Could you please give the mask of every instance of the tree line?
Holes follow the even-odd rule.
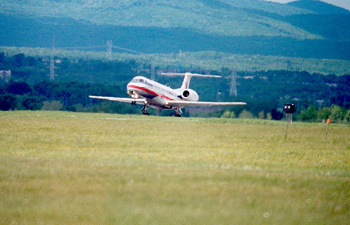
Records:
[[[86,112],[99,112],[122,113],[135,113],[135,109],[127,105],[110,102],[100,102],[94,101],[88,97],[92,93],[97,95],[112,96],[121,96],[125,95],[119,86],[96,83],[92,84],[72,81],[70,82],[57,82],[43,81],[33,85],[30,85],[23,81],[15,82],[12,81],[8,83],[0,85],[0,110],[60,110]]]
[[[350,109],[346,109],[337,105],[333,105],[329,107],[321,107],[317,108],[315,105],[311,105],[306,108],[302,108],[299,112],[295,113],[292,119],[296,121],[315,122],[323,122],[325,123],[327,119],[331,119],[331,121],[339,123],[350,123]],[[253,114],[250,110],[243,109],[236,114],[234,110],[229,110],[223,111],[221,115],[217,114],[216,116],[219,116],[223,118],[254,118],[272,120],[272,119],[279,120],[285,117],[284,113],[273,110],[270,112],[265,113],[264,111],[261,111],[257,114]]]
[[[55,81],[49,81],[49,62],[44,58],[27,56],[20,54],[10,56],[0,53],[0,70],[11,70],[12,76],[10,80],[4,79],[0,81],[0,110],[64,110],[86,112],[139,113],[140,109],[127,104],[88,99],[88,95],[115,96],[127,97],[125,86],[134,76],[139,75],[150,77],[151,66],[147,64],[140,64],[133,61],[111,61],[63,58],[58,60]],[[241,117],[247,118],[252,117],[264,119],[273,119],[278,120],[283,118],[282,110],[284,103],[292,103],[296,105],[297,111],[294,118],[303,121],[321,121],[330,117],[337,121],[348,121],[348,111],[350,104],[350,75],[343,76],[312,74],[306,72],[286,71],[237,71],[236,79],[238,96],[230,96],[230,82],[232,71],[227,68],[223,68],[219,71],[203,71],[199,70],[190,72],[220,74],[223,79],[208,79],[194,78],[191,82],[191,88],[197,91],[202,101],[247,101],[247,107],[226,107],[213,112],[209,109],[193,110],[185,110],[184,116],[211,116],[232,118]],[[176,77],[156,77],[156,81],[174,88],[181,86],[182,78]],[[170,115],[172,112],[161,112],[160,115]],[[157,71],[163,68],[156,68]]]
[[[119,86],[96,83],[92,84],[79,82],[54,82],[46,81],[40,82],[34,85],[30,85],[25,82],[11,82],[0,85],[0,110],[60,110],[80,112],[100,112],[130,114],[140,113],[140,109],[129,104],[89,99],[88,95],[92,93],[103,96],[126,96]],[[333,105],[329,107],[318,107],[311,105],[306,108],[302,107],[294,116],[294,120],[302,121],[317,122],[325,121],[328,118],[336,122],[350,122],[350,110],[337,105]],[[247,118],[272,119],[279,120],[283,118],[284,114],[280,111],[274,109],[267,111],[262,108],[258,113],[253,108],[254,103],[250,102],[247,107],[229,107],[220,111],[220,110],[213,113],[190,114],[186,110],[183,116],[211,116],[227,118]],[[165,112],[160,115],[170,115],[171,112]]]

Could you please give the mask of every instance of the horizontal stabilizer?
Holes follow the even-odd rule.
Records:
[[[221,76],[215,75],[207,75],[192,73],[186,72],[188,73],[161,73],[162,76],[187,76],[185,75],[192,77],[210,77],[221,78]]]
[[[214,75],[207,75],[197,74],[193,74],[188,72],[186,73],[163,73],[160,75],[167,76],[184,76],[184,79],[182,85],[180,89],[182,90],[187,89],[189,88],[189,84],[192,77],[212,77],[219,78],[222,76]]]

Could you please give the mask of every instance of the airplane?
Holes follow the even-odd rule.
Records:
[[[217,106],[240,105],[246,105],[246,102],[211,102],[199,101],[199,96],[195,91],[189,88],[190,81],[192,77],[212,77],[219,78],[222,76],[212,75],[205,75],[192,73],[186,72],[188,73],[163,73],[160,75],[169,76],[184,76],[184,79],[180,88],[174,89],[154,81],[142,76],[135,76],[127,85],[127,93],[132,97],[130,98],[99,96],[94,96],[90,95],[89,97],[95,99],[102,99],[112,101],[131,103],[133,105],[139,104],[143,106],[142,111],[144,115],[149,115],[148,108],[149,107],[161,110],[175,110],[176,114],[174,115],[181,118],[182,110],[180,110],[186,106]]]

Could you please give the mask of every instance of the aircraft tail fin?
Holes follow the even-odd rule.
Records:
[[[205,75],[193,73],[186,72],[188,73],[163,73],[160,75],[169,76],[184,76],[184,79],[181,88],[182,90],[187,89],[189,88],[189,84],[190,84],[191,77],[210,77],[219,78],[222,76],[214,75]]]

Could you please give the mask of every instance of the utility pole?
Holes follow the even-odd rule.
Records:
[[[112,60],[112,54],[113,42],[112,40],[108,40],[107,43],[107,48],[108,46],[106,56],[107,60]]]
[[[237,72],[234,68],[231,73],[231,77],[230,90],[230,96],[234,96],[237,97],[237,87],[236,78]]]

